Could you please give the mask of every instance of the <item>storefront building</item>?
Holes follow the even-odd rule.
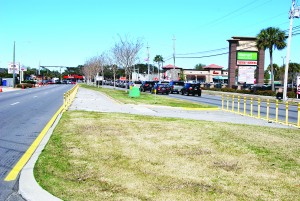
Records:
[[[185,81],[193,81],[203,83],[227,83],[228,79],[228,72],[227,70],[223,70],[223,67],[215,64],[211,64],[202,68],[204,69],[202,70],[188,69],[184,69],[183,72],[185,79]]]

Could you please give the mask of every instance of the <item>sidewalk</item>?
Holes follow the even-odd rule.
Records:
[[[274,123],[269,123],[266,121],[236,114],[219,110],[189,110],[182,108],[178,108],[163,106],[143,105],[123,104],[115,101],[104,94],[91,90],[83,88],[79,88],[77,95],[69,110],[80,110],[102,112],[114,112],[134,114],[143,115],[147,115],[163,117],[173,117],[189,119],[224,122],[253,125],[283,128],[292,128],[285,125]],[[46,201],[60,200],[41,188],[36,181],[33,174],[34,165],[39,155],[48,141],[60,117],[59,117],[49,131],[29,161],[21,171],[19,183],[19,193],[27,200],[37,201],[41,200]]]
[[[4,86],[0,86],[1,90],[0,88],[0,94],[2,89],[2,92],[7,92],[20,90],[20,88],[16,88]]]

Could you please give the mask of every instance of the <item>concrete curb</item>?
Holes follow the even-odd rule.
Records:
[[[55,121],[43,139],[26,165],[25,165],[20,174],[19,183],[19,193],[25,200],[30,201],[41,201],[39,200],[48,201],[60,201],[62,200],[54,196],[42,188],[37,182],[34,177],[33,170],[36,162],[39,156],[43,150],[53,132],[54,129],[58,123],[62,115],[63,114],[59,114]]]

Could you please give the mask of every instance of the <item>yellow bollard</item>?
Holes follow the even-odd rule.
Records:
[[[236,112],[240,113],[240,96],[238,96],[238,111]]]
[[[234,103],[235,103],[234,99],[234,95],[232,95],[232,112],[234,112]]]
[[[299,129],[300,127],[300,103],[298,103],[298,125],[297,125]]]
[[[278,122],[278,106],[279,108],[278,100],[276,100],[276,108],[275,121]]]
[[[246,115],[246,101],[247,101],[246,97],[244,97],[244,115]]]
[[[268,122],[269,120],[269,113],[270,101],[271,100],[267,99],[267,109],[266,118]]]
[[[224,94],[222,94],[222,110],[224,110]]]
[[[286,119],[285,124],[288,125],[288,100],[286,103]]]
[[[229,95],[227,95],[227,112],[229,109]]]
[[[258,115],[257,115],[259,119],[260,117],[260,110],[261,104],[261,100],[262,99],[258,98]]]
[[[253,116],[253,98],[251,96],[250,103],[250,116]]]

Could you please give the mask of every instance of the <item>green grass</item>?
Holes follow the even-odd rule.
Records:
[[[299,158],[300,148],[300,140],[299,129],[283,129],[214,122],[144,116],[126,114],[77,111],[66,111],[37,162],[34,170],[35,178],[41,186],[51,193],[64,200],[298,200],[300,193],[300,162]]]
[[[168,97],[170,96],[164,95],[156,95],[145,92],[141,92],[141,93],[140,97],[134,97],[136,98],[129,97],[129,93],[123,90],[119,90],[115,89],[90,86],[85,84],[83,84],[79,86],[85,88],[95,90],[104,93],[109,96],[116,100],[126,104],[145,104],[154,105],[167,106],[176,107],[197,108],[218,108],[215,106],[204,104],[197,103],[189,101],[185,101],[173,98]]]

